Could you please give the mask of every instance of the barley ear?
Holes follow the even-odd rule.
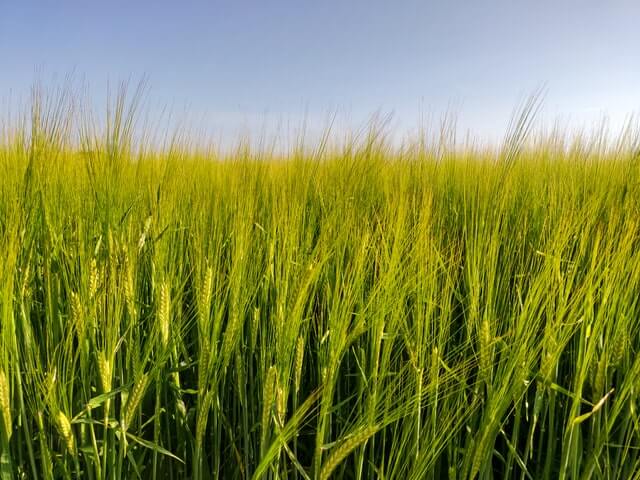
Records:
[[[594,391],[594,397],[599,398],[603,396],[604,391],[606,379],[607,363],[607,357],[604,351],[603,351],[597,364],[596,369],[593,387]]]
[[[98,283],[98,270],[97,263],[95,258],[93,258],[90,265],[89,288],[89,297],[92,301],[97,293]]]
[[[10,440],[12,433],[12,422],[10,406],[10,394],[8,380],[4,371],[0,369],[0,413],[6,434],[6,438]]]
[[[72,428],[71,424],[67,416],[61,411],[59,411],[56,418],[57,422],[57,426],[60,433],[64,441],[65,445],[67,449],[71,455],[75,455],[76,450],[75,439]]]
[[[78,338],[81,340],[84,338],[85,329],[85,325],[82,306],[79,296],[76,292],[71,292],[70,297],[71,316],[73,325],[75,326]]]
[[[294,385],[296,396],[299,392],[300,388],[303,365],[304,357],[304,338],[301,336],[299,336],[297,342],[295,354],[294,369]]]
[[[98,351],[96,355],[100,386],[104,394],[111,391],[112,381],[112,370],[111,363],[106,357],[105,353],[102,351]]]
[[[198,300],[198,309],[199,319],[202,324],[208,323],[210,313],[213,275],[212,267],[207,267],[202,283]]]
[[[481,324],[479,335],[479,367],[481,376],[489,385],[491,377],[492,356],[490,351],[491,345],[491,335],[490,326],[488,320],[484,319]]]
[[[222,346],[221,357],[224,365],[226,365],[234,348],[240,332],[242,324],[242,319],[237,313],[233,313],[227,325]]]
[[[210,358],[210,342],[206,337],[202,336],[200,338],[200,349],[198,363],[198,388],[200,392],[204,392],[209,378],[209,368],[208,366]]]
[[[157,318],[161,344],[163,349],[167,348],[169,342],[170,328],[170,291],[167,283],[163,282],[160,293],[159,305],[158,309]]]
[[[322,468],[320,474],[320,480],[328,480],[332,473],[351,452],[365,442],[378,431],[378,427],[364,427],[346,439],[329,455]]]
[[[135,414],[135,412],[144,396],[149,380],[148,374],[144,373],[141,377],[135,384],[127,400],[122,419],[122,427],[126,432]]]
[[[284,425],[284,422],[286,414],[287,398],[284,389],[280,386],[278,386],[276,392],[276,413],[278,422],[281,429]]]
[[[277,375],[277,370],[275,366],[271,366],[267,373],[263,389],[263,404],[261,424],[261,441],[262,449],[266,448],[267,435],[270,422],[270,418],[275,398],[276,381]]]
[[[627,349],[628,339],[628,335],[626,331],[623,331],[616,335],[611,354],[611,366],[619,366],[622,362],[622,360]]]

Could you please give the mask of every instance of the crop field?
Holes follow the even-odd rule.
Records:
[[[485,479],[634,479],[640,470],[640,158],[629,135],[615,142],[529,137],[526,111],[502,148],[447,147],[447,141],[394,146],[374,129],[341,144],[320,141],[314,146],[293,147],[285,154],[242,147],[225,156],[178,140],[156,149],[135,138],[134,115],[125,101],[117,101],[101,127],[62,102],[36,102],[24,121],[6,123],[0,138],[0,478],[175,479]]]

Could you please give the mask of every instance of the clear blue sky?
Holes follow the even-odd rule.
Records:
[[[306,114],[310,120],[327,118],[327,112],[336,110],[355,124],[373,111],[394,112],[395,128],[407,128],[417,123],[420,113],[438,119],[447,109],[457,113],[461,126],[483,135],[501,134],[515,105],[536,88],[546,85],[545,118],[559,117],[575,124],[589,122],[606,111],[615,123],[640,107],[640,2],[636,0],[605,1],[577,0],[444,1],[394,0],[149,1],[0,0],[0,98],[24,96],[36,77],[46,82],[74,71],[98,97],[108,82],[147,75],[151,103],[167,105],[178,111],[187,111],[210,127],[235,127],[265,115],[295,122]]]

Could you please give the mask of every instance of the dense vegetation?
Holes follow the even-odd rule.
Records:
[[[223,158],[175,141],[158,152],[132,141],[133,115],[120,100],[101,129],[66,106],[35,104],[29,121],[6,126],[0,144],[0,478],[278,478],[282,479],[599,478],[633,478],[640,468],[640,420],[639,416],[640,164],[628,138],[615,147],[581,140],[568,145],[557,138],[526,144],[526,113],[503,149],[446,148],[446,143],[392,148],[375,131],[338,147],[295,148],[286,156],[243,148]]]

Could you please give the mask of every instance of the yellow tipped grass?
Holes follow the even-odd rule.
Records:
[[[317,146],[301,142],[289,151],[247,140],[232,151],[199,147],[186,131],[161,144],[135,120],[136,104],[116,94],[103,121],[97,121],[69,95],[59,104],[34,94],[33,109],[21,121],[0,123],[0,478],[55,478],[251,478],[439,478],[445,475],[468,478],[633,478],[640,462],[637,407],[640,337],[640,247],[638,213],[640,169],[635,129],[630,128],[613,144],[604,133],[572,138],[561,133],[538,136],[531,126],[538,104],[535,96],[514,119],[503,145],[491,146],[461,139],[449,118],[435,135],[397,145],[387,136],[385,119],[373,120],[370,129],[343,139],[328,133]]]

